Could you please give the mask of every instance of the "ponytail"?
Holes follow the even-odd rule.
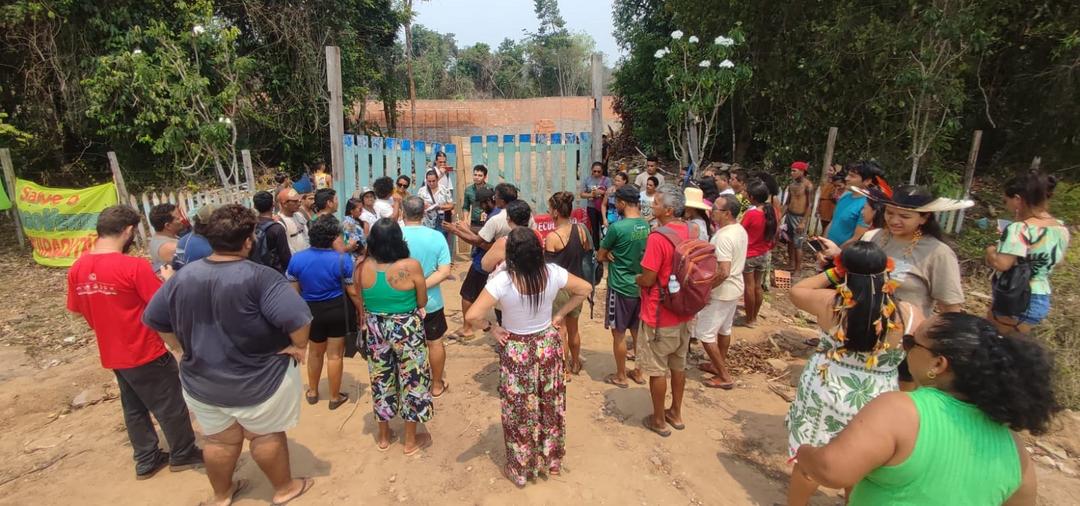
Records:
[[[931,352],[947,358],[954,379],[949,387],[959,399],[975,405],[992,419],[1017,431],[1027,430],[1035,436],[1046,433],[1053,416],[1063,408],[1056,400],[1052,381],[1053,363],[1051,356],[1041,344],[1027,338],[1001,335],[993,324],[982,318],[962,313],[949,313],[937,316],[925,334],[932,341]]]
[[[752,204],[761,208],[765,215],[765,227],[764,231],[765,235],[770,241],[775,239],[778,228],[777,218],[776,213],[771,203],[771,195],[765,182],[757,179],[749,183],[746,189],[746,192]]]

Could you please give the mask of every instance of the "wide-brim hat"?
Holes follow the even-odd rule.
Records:
[[[961,200],[939,197],[934,197],[932,193],[923,187],[915,185],[900,185],[893,189],[893,195],[889,197],[880,192],[875,192],[852,186],[850,190],[855,193],[862,195],[874,201],[890,206],[921,213],[930,213],[965,209],[973,206],[974,202],[970,200]]]
[[[684,189],[685,207],[698,209],[706,211],[710,210],[712,207],[705,203],[703,193],[701,189],[692,187],[688,187]]]

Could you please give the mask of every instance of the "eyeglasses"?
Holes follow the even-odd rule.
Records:
[[[406,184],[399,184],[401,183],[397,184],[397,187],[402,188],[406,188],[409,186]]]
[[[905,352],[909,352],[915,347],[921,347],[932,353],[936,353],[931,348],[921,344],[916,341],[913,335],[909,334],[902,335],[902,340],[901,345]]]

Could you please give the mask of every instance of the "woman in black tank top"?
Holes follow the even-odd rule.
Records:
[[[593,249],[588,231],[583,225],[572,223],[570,219],[573,208],[574,195],[570,192],[560,191],[550,197],[548,203],[555,228],[545,239],[544,251],[546,261],[558,265],[579,278],[584,278],[582,259]],[[565,328],[560,330],[569,353],[564,354],[568,357],[567,370],[573,374],[579,374],[582,367],[580,356],[580,345],[579,318],[581,311],[581,305],[568,313],[564,320]],[[570,298],[569,292],[561,290],[553,307],[559,307]]]

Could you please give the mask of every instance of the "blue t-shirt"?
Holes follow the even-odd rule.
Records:
[[[848,191],[841,196],[836,205],[832,221],[826,237],[839,246],[851,239],[859,225],[864,227],[868,226],[863,220],[862,213],[867,197]]]
[[[301,291],[301,296],[305,301],[312,302],[324,301],[337,298],[343,295],[342,283],[351,284],[354,270],[353,261],[349,256],[331,249],[309,248],[293,255],[286,270],[286,276],[289,281],[299,283]]]
[[[449,249],[445,237],[439,232],[425,226],[409,225],[402,228],[404,239],[408,243],[410,256],[421,264],[425,278],[429,276],[441,266],[451,264],[451,259]],[[427,302],[424,309],[429,313],[440,310],[444,307],[440,286],[437,285],[427,290]]]
[[[479,272],[483,273],[485,272],[482,267],[482,259],[486,252],[486,250],[474,246],[472,252],[472,266],[471,268]],[[496,207],[488,214],[487,219],[489,220],[503,210]]]
[[[213,251],[207,239],[202,236],[192,231],[179,238],[173,260],[173,269],[178,270],[187,265],[211,255]]]

